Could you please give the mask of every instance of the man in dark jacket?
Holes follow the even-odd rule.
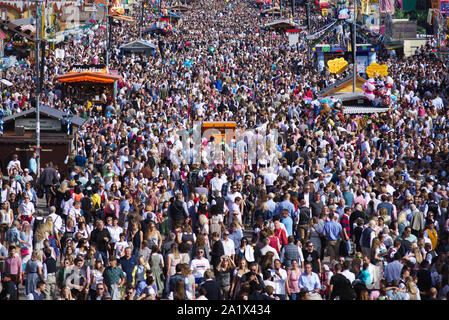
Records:
[[[200,286],[201,287],[205,288],[207,292],[206,296],[208,300],[222,300],[221,288],[219,283],[213,279],[213,272],[210,270],[206,270],[204,274],[205,280]]]
[[[41,188],[43,188],[46,196],[46,202],[48,208],[50,205],[49,201],[50,199],[50,188],[58,179],[57,171],[56,170],[53,166],[52,162],[49,162],[46,166],[46,167],[43,171],[39,179],[39,183]]]
[[[177,193],[175,197],[175,199],[171,204],[169,208],[169,216],[171,220],[172,224],[171,226],[173,230],[182,225],[187,217],[188,217],[188,213],[187,209],[183,200],[183,197],[181,193]]]
[[[108,229],[104,227],[104,222],[101,220],[97,220],[96,227],[91,233],[90,238],[90,242],[96,245],[97,250],[102,257],[103,261],[107,261],[108,244],[111,239],[111,237]]]
[[[213,232],[212,235],[212,244],[213,242],[211,253],[210,251],[211,259],[211,263],[213,267],[214,271],[216,271],[219,264],[220,264],[221,258],[225,253],[222,241],[220,241],[220,236],[217,232]]]

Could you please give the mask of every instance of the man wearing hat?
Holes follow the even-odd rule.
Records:
[[[111,295],[113,300],[120,300],[120,293],[121,287],[125,284],[126,280],[126,276],[121,268],[117,266],[117,259],[114,255],[109,258],[109,264],[104,271],[103,275],[104,279],[104,283],[107,287],[108,291]]]
[[[4,273],[2,279],[2,290],[0,294],[0,300],[18,300],[18,290],[17,286],[12,279],[10,274],[8,273]]]

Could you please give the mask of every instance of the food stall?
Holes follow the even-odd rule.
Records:
[[[80,66],[74,66],[71,71],[66,74],[55,76],[54,80],[60,83],[62,86],[63,95],[69,96],[77,103],[84,104],[88,101],[95,105],[105,105],[107,101],[101,98],[104,93],[109,98],[116,98],[118,81],[122,81],[122,77],[116,73],[109,72],[105,66],[101,65],[82,65]]]

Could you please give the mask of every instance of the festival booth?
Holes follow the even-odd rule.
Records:
[[[275,7],[270,8],[262,11],[261,14],[262,17],[269,16],[279,16],[277,17],[287,16],[289,12],[290,11],[286,8],[283,8],[281,13],[281,10],[279,6],[275,6]]]
[[[339,15],[338,19],[324,27],[315,33],[306,37],[306,40],[314,55],[315,62],[319,71],[323,71],[328,61],[337,58],[344,58],[349,61],[353,60],[352,44],[352,34],[353,24],[348,19],[350,15]],[[382,40],[381,35],[373,32],[365,27],[357,25],[356,43],[357,53],[357,71],[362,74],[368,65],[376,61],[380,43]],[[345,36],[348,32],[351,34],[350,39]]]
[[[90,120],[66,113],[60,110],[44,106],[40,106],[40,128],[41,164],[42,166],[51,161],[59,167],[60,172],[65,172],[66,168],[64,161],[67,156],[76,147],[77,129]],[[6,165],[12,158],[12,154],[17,154],[22,164],[27,164],[32,154],[36,149],[36,108],[31,109],[9,116],[3,118],[0,130],[0,149],[2,168],[6,169]]]
[[[212,122],[204,122],[203,121],[201,131],[202,129],[202,137],[206,130],[209,130],[210,130],[210,134],[212,136],[214,136],[216,144],[217,143],[219,143],[226,142],[227,136],[230,132],[231,136],[230,139],[235,139],[235,133],[237,126],[236,122],[224,122],[226,121],[218,122],[220,121],[214,122],[215,121]],[[216,130],[211,130],[209,129],[214,129]],[[206,137],[207,139],[210,137]]]
[[[156,50],[157,46],[153,44],[140,39],[137,39],[120,47],[121,54],[132,53],[144,53],[148,56],[152,55],[155,50]]]
[[[272,22],[268,23],[265,24],[265,29],[270,29],[279,32],[286,32],[286,30],[293,29],[302,29],[302,26],[294,22],[292,18],[285,18],[283,19],[279,19]]]
[[[179,13],[183,13],[187,12],[191,10],[191,7],[183,4],[177,4],[179,5],[174,5],[167,8],[170,11]]]
[[[106,102],[101,100],[102,93],[105,93],[107,97],[111,97],[116,98],[118,81],[122,81],[122,77],[119,74],[108,72],[107,68],[103,65],[81,65],[79,66],[73,66],[72,70],[67,74],[55,76],[54,80],[62,84],[63,86],[63,93],[65,96],[69,96],[77,103],[84,104],[89,100],[92,104],[101,105],[105,105]]]
[[[168,11],[167,14],[162,17],[162,18],[167,19],[169,19],[170,24],[174,26],[179,26],[182,22],[182,18],[181,16],[170,11]]]

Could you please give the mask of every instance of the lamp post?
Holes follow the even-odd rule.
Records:
[[[40,158],[41,154],[40,137],[40,95],[42,87],[41,68],[40,56],[41,52],[40,46],[41,42],[40,32],[42,32],[42,10],[41,12],[43,1],[41,0],[33,0],[37,4],[36,9],[36,36],[35,40],[36,48],[36,107],[36,137],[37,171],[37,175],[39,178],[40,174],[41,161]],[[44,59],[44,55],[42,53],[42,59]]]
[[[356,53],[357,49],[356,40],[356,19],[357,13],[356,8],[357,4],[357,0],[354,0],[354,8],[353,27],[353,74],[353,93],[357,92],[356,91],[356,86],[357,68]]]
[[[109,13],[108,15],[109,9],[108,10],[109,4],[109,0],[106,1],[105,12],[104,16],[106,23],[106,47],[105,58],[106,70],[110,69],[109,68],[109,51],[110,47],[109,30],[110,29],[109,22]]]

